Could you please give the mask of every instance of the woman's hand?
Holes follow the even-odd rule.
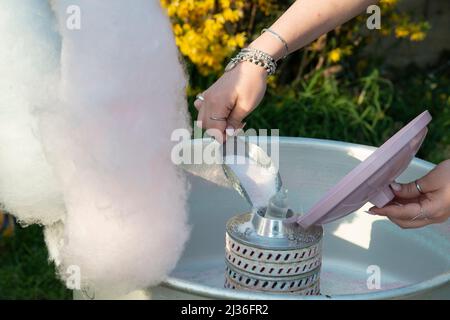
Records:
[[[425,226],[429,224],[445,222],[450,216],[450,159],[441,163],[437,166],[425,176],[417,180],[419,188],[416,186],[416,182],[412,182],[407,184],[401,184],[393,183],[391,186],[396,196],[392,202],[383,208],[378,208],[374,207],[369,210],[370,213],[387,217],[393,222],[403,228],[416,228]]]
[[[266,91],[266,83],[267,73],[265,69],[252,63],[244,61],[237,64],[234,68],[229,71],[224,73],[212,86],[202,93],[204,100],[196,99],[194,104],[198,111],[198,121],[201,121],[201,127],[207,129],[208,134],[215,137],[219,142],[223,142],[226,138],[225,129],[241,129],[243,125],[242,121],[250,112],[254,110],[261,101]]]

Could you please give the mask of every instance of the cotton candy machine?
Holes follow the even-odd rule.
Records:
[[[388,176],[399,176],[396,181],[407,182],[416,179],[432,169],[433,165],[418,159],[402,161],[391,170],[383,170],[377,161],[364,168],[361,174],[366,174],[372,170],[381,172],[382,179],[367,177],[355,184],[346,185],[346,190],[355,187],[353,191],[336,196],[336,192],[342,189],[342,178],[369,157],[375,149],[371,147],[339,142],[312,139],[280,138],[280,171],[284,184],[289,191],[289,202],[293,207],[313,214],[300,217],[291,212],[284,221],[252,213],[241,213],[248,211],[248,203],[233,190],[224,188],[195,176],[189,176],[192,187],[190,203],[192,235],[184,254],[176,269],[162,285],[151,289],[153,298],[227,298],[250,299],[322,299],[335,298],[368,299],[413,297],[450,298],[450,223],[446,223],[413,230],[403,230],[384,218],[364,213],[373,204],[360,201],[366,197],[381,206],[393,197],[381,182]],[[426,133],[426,129],[417,132],[408,138],[414,142],[407,148],[419,147]],[[325,194],[326,204],[339,208],[330,218],[328,210],[320,207]],[[312,226],[318,220],[326,221],[322,240],[322,227]],[[383,162],[395,161],[395,155],[384,157],[387,153],[383,152]],[[354,213],[343,217],[349,206]],[[299,235],[303,241],[293,241]],[[276,229],[277,235],[269,234]],[[302,229],[302,224],[310,229]]]
[[[184,253],[176,268],[162,284],[145,292],[137,292],[131,297],[146,298],[150,292],[153,299],[347,299],[440,298],[450,299],[450,222],[418,229],[404,230],[383,217],[371,215],[364,212],[375,202],[382,206],[392,196],[380,179],[360,179],[353,177],[350,182],[344,178],[369,159],[376,149],[368,146],[325,140],[281,137],[279,141],[280,153],[279,167],[284,187],[289,190],[289,204],[294,210],[281,219],[249,213],[249,203],[232,188],[225,188],[194,175],[187,175],[192,188],[189,202],[192,231]],[[433,168],[433,164],[415,158],[390,167],[396,170],[381,170],[382,176],[399,176],[395,181],[408,182],[421,177]],[[370,162],[370,166],[363,166],[362,175],[377,171],[384,166],[378,161]],[[409,147],[420,146],[427,129],[410,136],[412,143]],[[324,222],[323,227],[309,227],[319,220]],[[384,150],[382,162],[392,161]],[[372,203],[360,202],[363,197],[371,198]],[[204,144],[206,140],[196,140],[194,144]],[[330,216],[330,206],[338,209]],[[344,215],[349,207],[353,214]],[[297,215],[304,211],[313,215]],[[87,298],[77,293],[76,298]],[[115,296],[108,292],[107,297]]]

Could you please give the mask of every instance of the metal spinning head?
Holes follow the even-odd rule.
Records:
[[[315,295],[320,293],[319,281],[322,257],[321,250],[323,230],[319,225],[306,230],[296,223],[288,223],[287,219],[296,215],[289,210],[285,218],[276,218],[259,211],[232,217],[228,222],[226,228],[226,243],[225,254],[226,264],[225,287],[231,289],[279,293],[290,293],[304,295]]]

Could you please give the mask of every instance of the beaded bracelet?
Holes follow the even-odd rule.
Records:
[[[231,60],[225,68],[225,72],[232,70],[237,64],[243,61],[248,61],[252,63],[262,67],[267,71],[268,75],[271,75],[275,73],[277,65],[275,59],[268,54],[260,50],[253,48],[248,47],[243,49],[233,58]]]

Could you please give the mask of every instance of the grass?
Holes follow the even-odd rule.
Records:
[[[0,238],[0,299],[71,299],[71,291],[66,289],[62,284],[55,276],[54,266],[48,262],[48,256],[43,237],[42,227],[34,225],[26,228],[17,227],[14,237],[3,239]]]
[[[425,71],[414,67],[391,71],[372,69],[365,74],[350,78],[339,75],[332,77],[325,77],[320,71],[307,81],[300,81],[294,84],[270,89],[265,98],[263,103],[247,120],[247,128],[280,128],[280,135],[332,139],[378,146],[397,130],[427,107],[434,117],[428,136],[418,156],[433,162],[438,162],[450,156],[450,58],[446,57],[436,68],[429,68]],[[15,237],[8,239],[0,239],[0,299],[71,299],[71,293],[56,279],[53,265],[48,263],[41,227],[31,226],[27,228],[17,228]],[[192,105],[192,97],[190,97],[192,118],[196,119],[196,112]],[[206,87],[210,79],[205,81],[202,87]]]

